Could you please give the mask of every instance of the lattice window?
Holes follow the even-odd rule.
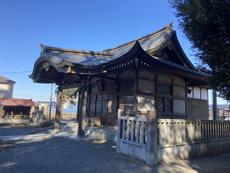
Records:
[[[125,96],[120,96],[119,101],[119,109],[123,109],[124,111],[125,107]]]
[[[158,98],[158,111],[161,113],[171,113],[172,111],[172,99],[166,98]]]
[[[120,96],[119,108],[124,110],[124,113],[130,115],[132,115],[134,108],[134,96],[122,96],[121,98]]]

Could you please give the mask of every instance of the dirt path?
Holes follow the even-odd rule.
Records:
[[[185,161],[167,165],[162,164],[157,167],[150,167],[142,162],[125,156],[120,154],[116,153],[116,146],[112,143],[106,143],[95,141],[77,140],[68,136],[72,134],[62,133],[52,135],[48,133],[46,134],[36,134],[34,136],[17,141],[15,145],[10,146],[0,151],[0,173],[63,173],[118,173],[152,173],[156,172],[163,173],[192,173],[196,172],[203,173],[226,173],[230,172],[230,154],[226,154],[215,156],[197,158],[190,161]]]

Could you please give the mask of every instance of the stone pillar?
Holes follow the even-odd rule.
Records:
[[[147,135],[146,152],[146,162],[147,164],[153,166],[151,165],[156,165],[158,161],[158,156],[157,151],[158,153],[157,146],[157,142],[158,144],[157,137],[157,123],[156,112],[154,111],[147,111]]]
[[[77,136],[79,137],[83,137],[84,135],[84,117],[86,116],[87,108],[87,97],[88,93],[87,86],[84,86],[80,89],[79,93],[78,104],[78,113],[77,117],[78,127],[78,131]]]
[[[54,126],[55,129],[61,129],[60,118],[61,120],[62,106],[62,97],[61,99],[62,95],[62,92],[60,88],[58,88],[57,98],[56,109],[55,119]]]
[[[122,116],[123,110],[124,109],[118,109],[117,125],[118,126],[117,130],[118,128],[117,133],[116,139],[117,137],[116,141],[117,145],[116,150],[118,152],[120,152],[120,139],[121,135],[120,137],[121,129],[121,124],[120,120],[121,122],[120,117]],[[122,130],[124,131],[123,128]]]

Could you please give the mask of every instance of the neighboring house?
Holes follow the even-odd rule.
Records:
[[[55,109],[54,109],[56,105],[56,103],[54,102],[52,102],[51,115],[51,117],[50,117],[49,117],[49,113],[50,109],[49,108],[50,102],[46,101],[37,101],[36,104],[36,106],[41,113],[43,114],[45,119],[48,120],[50,119],[48,118],[52,118],[51,119],[51,120],[55,119]],[[66,113],[65,105],[69,106],[68,105],[67,103],[66,105],[66,101],[63,105],[62,115],[62,119],[67,119],[65,120],[72,119],[76,119],[76,111],[74,112],[69,112],[67,111]]]
[[[47,119],[49,112],[49,104],[51,104],[47,101],[37,101],[36,103],[36,107],[38,107],[41,112],[42,110],[43,116],[44,114]]]
[[[7,77],[0,76],[0,98],[12,98],[13,94],[13,89],[15,82],[11,80],[6,78]]]
[[[28,99],[4,98],[0,98],[0,102],[1,114],[0,116],[4,118],[29,118],[32,113],[33,110],[32,109],[35,105],[32,99]]]
[[[0,77],[0,117],[7,118],[29,118],[32,108],[35,106],[33,101],[30,99],[12,98],[13,94],[13,89],[14,85],[16,82],[9,79],[5,77],[1,76]]]
[[[133,116],[137,116],[146,115],[147,111],[157,111],[158,117],[169,118],[202,119],[208,119],[208,91],[207,76],[196,69],[185,55],[180,45],[175,32],[170,25],[161,30],[125,44],[100,52],[70,50],[46,46],[42,46],[41,56],[36,62],[31,77],[35,82],[42,83],[56,83],[60,89],[73,86],[82,88],[82,93],[80,89],[80,98],[86,99],[86,101],[79,102],[80,107],[86,110],[79,110],[79,113],[84,114],[84,117],[93,117],[101,120],[101,124],[114,126],[117,122],[117,113],[118,109],[122,109],[126,115]],[[87,88],[87,96],[83,97],[83,87]],[[81,105],[86,103],[86,109]]]
[[[36,106],[39,110],[44,116],[45,119],[48,120],[50,119],[48,118],[54,119],[54,112],[52,108],[51,110],[51,115],[50,113],[51,117],[49,117],[49,113],[50,109],[49,108],[50,102],[46,101],[37,101],[36,104]]]
[[[229,104],[224,104],[220,105],[217,105],[217,120],[230,120],[230,109]],[[213,110],[212,105],[209,105],[209,113],[210,117],[213,117]]]

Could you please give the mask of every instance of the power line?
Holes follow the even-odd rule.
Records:
[[[19,92],[14,92],[14,94],[19,95],[33,97],[38,97],[43,98],[41,97],[46,98],[50,98],[47,96],[43,95],[39,95],[27,93]]]
[[[33,71],[14,71],[12,72],[0,72],[0,74],[13,74],[26,73],[31,73]]]

